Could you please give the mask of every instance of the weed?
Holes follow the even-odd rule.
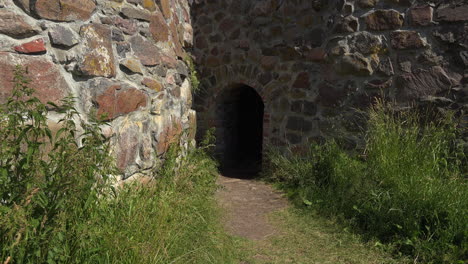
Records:
[[[194,62],[191,56],[189,55],[188,54],[185,58],[186,64],[188,65],[190,72],[190,81],[193,93],[196,94],[199,92],[200,87],[200,83],[198,75],[198,72],[196,71],[196,67]]]
[[[74,121],[78,114],[73,107],[73,98],[66,98],[61,105],[48,105],[62,113],[63,119],[59,121],[60,128],[54,132],[49,127],[47,117],[47,107],[33,96],[33,90],[28,87],[27,72],[18,66],[15,73],[13,96],[0,109],[0,262],[5,263],[231,263],[233,252],[230,239],[223,231],[218,219],[218,210],[213,197],[217,173],[216,164],[202,149],[193,149],[184,157],[180,158],[179,151],[175,146],[171,147],[162,168],[157,171],[152,182],[145,186],[134,184],[126,185],[117,191],[110,187],[106,177],[117,173],[109,153],[109,146],[99,129],[101,123],[95,121],[81,125],[80,134]]]
[[[367,145],[364,155],[349,154],[332,141],[320,146],[312,146],[307,156],[284,155],[274,151],[270,154],[270,170],[265,174],[269,179],[280,182],[293,198],[303,206],[310,207],[332,216],[338,216],[370,238],[377,238],[386,243],[393,245],[395,253],[413,256],[414,260],[426,263],[462,263],[468,259],[468,231],[466,219],[468,219],[468,192],[463,173],[466,160],[464,153],[453,144],[458,132],[455,124],[449,116],[438,121],[424,121],[423,116],[409,112],[394,112],[391,108],[381,103],[369,110],[369,121],[367,135]]]

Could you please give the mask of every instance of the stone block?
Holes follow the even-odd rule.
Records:
[[[46,103],[49,101],[59,105],[61,104],[61,100],[71,92],[68,84],[62,75],[58,66],[57,66],[44,57],[39,57],[24,55],[19,55],[8,53],[0,52],[0,102],[5,102],[5,99],[10,96],[14,85],[13,82],[13,75],[16,65],[21,65],[29,70],[27,76],[30,80],[29,86],[35,89],[35,96],[39,98],[41,102]]]
[[[28,42],[22,44],[14,47],[14,50],[19,53],[28,54],[36,54],[45,53],[47,50],[45,46],[44,41],[42,38],[41,38]]]
[[[112,46],[111,37],[111,31],[108,26],[99,24],[90,24],[81,27],[80,34],[83,39],[83,43],[82,52],[78,66],[81,73],[86,76],[91,76],[114,77],[116,73],[115,59]]]
[[[79,43],[80,39],[78,34],[70,28],[63,25],[56,25],[50,29],[48,34],[52,44],[54,45],[66,47],[68,48],[73,46]]]
[[[97,108],[97,116],[105,120],[111,120],[123,115],[136,111],[141,108],[146,107],[148,99],[146,94],[142,91],[119,82],[95,82],[90,87],[96,84],[94,93],[93,100]]]
[[[421,48],[426,46],[426,42],[421,38],[420,34],[416,31],[401,30],[399,31],[395,31],[390,34],[391,42],[393,48],[402,50],[409,49],[414,49]]]
[[[382,30],[392,30],[401,28],[403,24],[404,20],[403,15],[398,12],[399,11],[393,10],[383,10],[379,9],[371,12],[363,16],[363,17],[368,29],[373,30],[381,31]]]
[[[7,9],[0,9],[0,34],[4,34],[11,37],[16,38],[25,38],[33,36],[40,32],[40,28],[33,24],[28,22],[28,20],[26,16],[14,13],[14,12]]]
[[[78,1],[74,0],[37,0],[34,5],[34,9],[38,16],[45,19],[56,21],[74,21],[79,20],[84,21],[89,19],[96,8],[95,1],[91,0],[82,0]]]

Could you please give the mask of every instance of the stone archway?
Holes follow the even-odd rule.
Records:
[[[216,110],[217,114],[217,151],[221,165],[221,170],[226,174],[238,177],[254,177],[261,169],[262,159],[265,113],[265,105],[260,95],[252,87],[242,84],[236,84],[223,91],[218,99]]]

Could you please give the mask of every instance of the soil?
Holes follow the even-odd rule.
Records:
[[[276,235],[281,231],[277,228],[269,223],[267,217],[271,213],[288,207],[288,201],[281,192],[274,189],[270,186],[262,182],[251,179],[246,179],[242,177],[230,177],[220,176],[218,180],[220,188],[216,195],[221,207],[226,210],[225,225],[227,231],[233,235],[252,240],[263,240],[271,236]]]

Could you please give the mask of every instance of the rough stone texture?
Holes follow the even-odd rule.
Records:
[[[130,42],[135,55],[140,60],[143,65],[148,66],[153,66],[161,64],[161,60],[160,59],[161,55],[161,51],[155,44],[148,40],[147,40],[140,36],[136,36],[132,38],[131,37]]]
[[[81,27],[80,36],[84,39],[83,52],[79,65],[79,69],[85,76],[93,76],[112,77],[116,75],[115,62],[115,58],[113,52],[111,40],[111,29],[104,25],[95,24],[92,24]]]
[[[224,97],[233,97],[232,91],[243,85],[250,86],[262,99],[264,104],[263,143],[300,149],[307,142],[323,141],[328,138],[339,138],[353,146],[359,146],[361,141],[356,135],[358,129],[352,123],[356,116],[356,109],[364,110],[383,94],[389,101],[395,101],[398,107],[406,107],[416,105],[431,96],[456,101],[452,106],[467,107],[458,91],[467,84],[468,49],[468,26],[466,22],[466,1],[439,1],[435,4],[424,1],[394,0],[316,1],[305,0],[285,1],[198,1],[193,5],[194,55],[201,77],[202,95],[195,97],[194,104],[197,111],[199,136],[210,127],[217,127],[217,153],[223,153],[228,149],[229,134],[234,125],[227,119],[230,105],[222,102]]]
[[[416,99],[425,96],[429,95],[433,95],[439,92],[448,90],[452,85],[451,81],[444,70],[440,66],[435,66],[428,70],[419,69],[411,73],[406,73],[402,74],[396,78],[396,84],[399,91],[399,96],[410,99]]]
[[[120,65],[121,65],[131,72],[134,73],[144,74],[143,73],[140,63],[137,60],[129,58],[128,58],[121,60]]]
[[[437,21],[450,22],[455,22],[468,21],[468,4],[465,2],[462,6],[454,4],[448,5],[443,5],[437,9],[436,14],[436,19]]]
[[[390,34],[391,39],[392,47],[396,49],[414,49],[421,48],[425,46],[425,42],[421,37],[419,33],[415,31],[395,31]]]
[[[56,26],[50,29],[49,32],[49,36],[51,40],[52,44],[60,46],[69,47],[71,47],[79,43],[79,36],[76,32],[69,28],[65,26],[61,25],[56,25]]]
[[[145,10],[141,10],[137,8],[130,6],[125,6],[121,11],[122,15],[127,18],[136,19],[146,21],[150,21],[151,19],[151,14],[150,12]]]
[[[4,34],[11,37],[18,38],[25,38],[30,37],[37,34],[41,30],[36,26],[28,22],[26,16],[15,13],[7,9],[0,9],[0,34]]]
[[[147,104],[147,97],[145,93],[134,88],[129,88],[122,84],[117,83],[109,86],[104,90],[102,94],[97,94],[94,99],[98,109],[97,113],[98,117],[104,116],[103,119],[106,120],[110,120],[122,115],[128,114],[137,110],[141,107],[145,107]]]
[[[418,26],[427,26],[431,24],[433,17],[433,9],[430,5],[426,5],[424,6],[418,6],[414,7],[409,10],[409,14],[411,21],[412,24]]]
[[[14,50],[20,53],[29,54],[34,54],[46,52],[46,50],[47,50],[45,46],[44,41],[41,37],[40,39],[37,39],[14,47]]]
[[[57,66],[45,58],[41,57],[34,57],[26,55],[15,55],[10,53],[0,52],[0,102],[4,102],[7,97],[10,96],[13,88],[13,75],[15,66],[19,64],[28,69],[28,76],[35,89],[35,95],[44,103],[51,102],[60,105],[60,100],[64,98],[70,91],[69,85],[62,76],[58,66]]]
[[[163,87],[161,83],[156,80],[149,78],[144,78],[141,83],[141,84],[154,91],[159,92],[163,90]]]
[[[164,15],[165,18],[168,19],[171,17],[171,7],[170,0],[156,0],[157,3],[159,7],[162,11]]]
[[[368,29],[373,30],[382,30],[399,29],[403,24],[404,20],[402,15],[398,11],[394,10],[376,10],[364,16],[364,19]]]
[[[59,21],[63,21],[88,20],[95,9],[97,4],[92,0],[82,0],[78,1],[72,0],[36,0],[34,7],[35,11],[39,17],[50,20]]]
[[[179,142],[184,149],[195,136],[192,129],[198,121],[199,136],[210,127],[217,127],[218,153],[224,150],[223,135],[232,131],[226,124],[224,98],[237,87],[247,85],[255,91],[264,104],[263,141],[300,150],[304,144],[331,138],[342,138],[352,146],[360,145],[353,123],[358,108],[363,110],[371,104],[381,91],[399,106],[406,107],[420,102],[449,103],[466,108],[466,95],[468,56],[468,30],[465,1],[439,1],[434,5],[421,1],[397,0],[314,1],[306,0],[280,1],[222,0],[218,1],[158,0],[80,0],[3,0],[4,7],[0,7],[0,49],[1,53],[0,90],[3,101],[11,89],[11,68],[17,63],[30,66],[31,77],[41,99],[57,102],[69,92],[78,98],[77,105],[84,121],[91,112],[108,113],[111,128],[104,132],[111,142],[113,154],[124,178],[133,177],[156,169],[170,142]],[[192,99],[189,68],[184,59],[191,56],[199,72],[200,93]],[[43,38],[45,51],[26,55],[17,54],[15,47],[23,45],[21,50],[28,51],[26,43]],[[198,112],[191,111],[192,103]],[[186,53],[185,48],[190,48],[191,54]]]
[[[151,17],[150,28],[151,35],[152,35],[155,41],[168,41],[169,37],[169,29],[166,22],[165,21],[161,14],[162,13],[156,13]]]
[[[77,98],[76,107],[84,123],[90,120],[89,115],[107,115],[108,126],[103,130],[103,135],[110,140],[112,153],[118,167],[122,172],[121,179],[131,179],[153,173],[159,167],[169,144],[180,144],[182,150],[194,145],[196,114],[191,108],[192,102],[190,75],[185,60],[185,49],[193,46],[193,31],[191,19],[191,3],[186,0],[169,1],[139,0],[0,0],[0,102],[4,102],[11,93],[14,66],[18,64],[28,67],[31,85],[42,102],[51,101],[59,105],[61,99],[70,94]],[[55,109],[51,107],[51,117],[56,116]]]

